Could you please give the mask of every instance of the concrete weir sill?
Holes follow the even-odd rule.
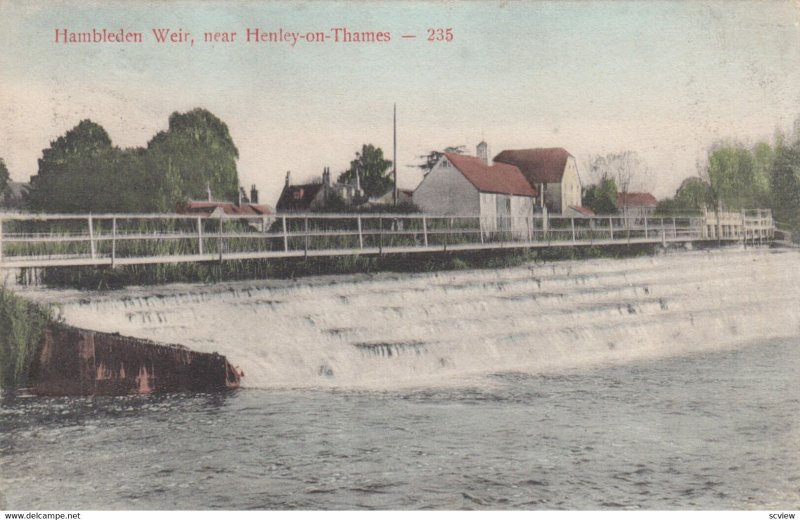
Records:
[[[31,367],[30,390],[33,394],[54,396],[71,395],[120,395],[177,392],[207,392],[238,388],[241,376],[223,355],[194,352],[180,345],[162,344],[147,340],[82,329],[54,322],[46,327],[39,349]]]

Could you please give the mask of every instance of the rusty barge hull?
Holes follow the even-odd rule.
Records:
[[[51,324],[46,327],[41,344],[31,369],[30,391],[37,395],[55,396],[72,395],[121,395],[178,392],[212,392],[237,388],[241,381],[238,373],[223,355],[195,352],[181,345],[159,343],[143,339],[83,329],[62,324]]]

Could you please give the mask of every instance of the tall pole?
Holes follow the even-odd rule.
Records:
[[[397,143],[396,120],[396,102],[393,108],[393,204],[396,206],[398,202],[397,177],[397,171],[396,167],[397,161]]]

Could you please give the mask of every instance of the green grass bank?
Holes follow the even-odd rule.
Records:
[[[22,388],[27,385],[31,364],[41,340],[45,327],[53,318],[52,312],[47,308],[23,299],[5,287],[0,287],[0,389],[11,390]]]

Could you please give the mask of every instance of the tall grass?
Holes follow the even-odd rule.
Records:
[[[5,287],[0,287],[0,389],[15,389],[23,387],[27,384],[30,367],[41,340],[44,328],[53,318],[49,309],[22,299]]]
[[[41,269],[39,278],[44,285],[94,290],[120,288],[133,285],[155,285],[169,283],[215,283],[227,281],[269,279],[290,279],[307,276],[385,272],[427,272],[468,269],[498,269],[517,266],[530,262],[593,258],[618,258],[650,254],[658,245],[617,245],[619,246],[498,250],[397,254],[387,255],[292,258],[286,259],[262,259],[196,263],[132,265],[99,268],[91,267],[65,267]]]

